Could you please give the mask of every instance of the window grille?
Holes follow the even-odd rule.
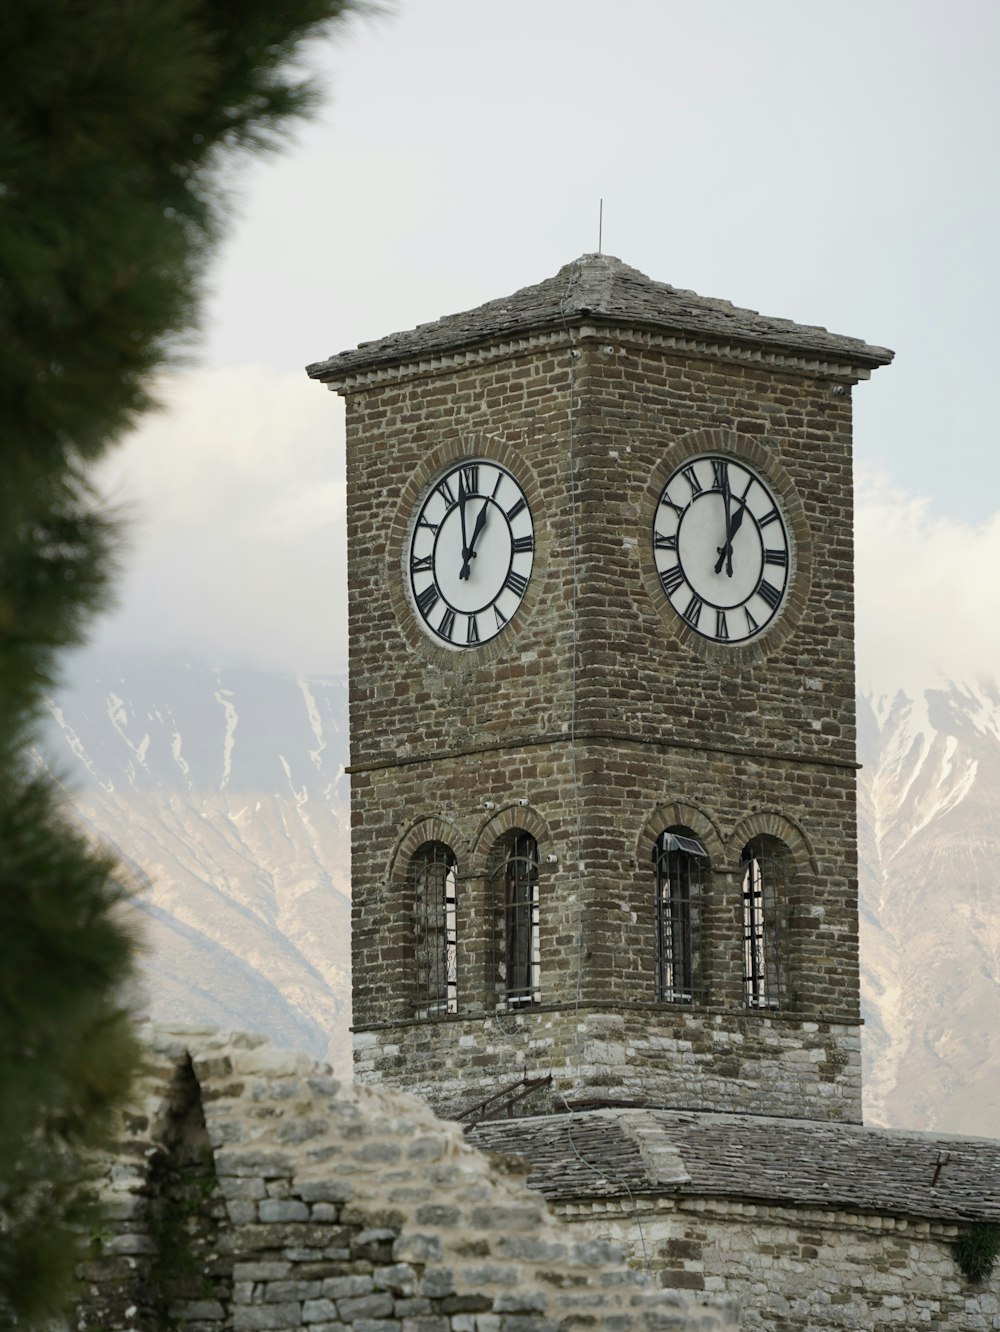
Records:
[[[491,885],[496,923],[495,934],[498,954],[496,972],[499,985],[508,1008],[513,1009],[540,1002],[540,943],[539,858],[536,838],[522,831],[514,829],[495,850]]]
[[[702,868],[707,858],[705,850],[696,838],[671,829],[661,834],[653,849],[655,885],[655,973],[656,999],[661,1002],[691,1003],[701,996],[701,948],[700,931]]]
[[[429,842],[417,849],[412,862],[414,899],[417,990],[416,1004],[418,1015],[427,1016],[457,1012],[457,861],[451,849],[441,842]]]
[[[783,984],[781,954],[782,942],[780,924],[785,898],[785,859],[783,845],[774,838],[756,837],[745,847],[741,859],[743,923],[744,999],[748,1008],[776,1008],[780,1006]]]

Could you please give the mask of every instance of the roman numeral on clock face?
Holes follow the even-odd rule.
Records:
[[[783,549],[767,548],[764,552],[764,563],[783,567],[787,567],[788,563],[788,555],[787,551]]]
[[[514,553],[522,553],[529,552],[534,550],[533,535],[516,538],[513,542],[512,548]]]
[[[694,627],[697,627],[703,606],[702,600],[698,597],[696,593],[693,593],[686,607],[683,612],[683,618]]]
[[[426,618],[439,599],[439,594],[437,588],[434,583],[431,583],[416,596],[417,605],[422,615]]]
[[[713,489],[723,490],[728,480],[728,460],[720,458],[711,459],[713,471]]]
[[[676,591],[685,581],[683,572],[679,565],[674,565],[666,570],[660,572],[660,579],[665,591],[670,594]]]
[[[761,584],[758,590],[759,594],[765,601],[772,610],[776,608],[780,602],[781,596],[781,592],[764,579]]]
[[[474,494],[478,492],[479,484],[479,464],[472,464],[462,468],[462,478],[464,488],[467,494]]]
[[[719,640],[728,640],[729,636],[727,619],[725,610],[720,609],[716,609],[716,622],[715,637]]]
[[[449,508],[455,503],[455,497],[450,487],[448,478],[443,478],[435,487],[436,492],[439,494]]]
[[[654,530],[654,548],[676,551],[678,548],[676,533],[665,535]]]
[[[506,511],[506,516],[508,521],[512,521],[527,507],[525,499],[521,496],[517,501],[510,509]]]
[[[763,528],[778,520],[779,516],[777,510],[772,507],[767,513],[758,520],[759,527]]]
[[[456,617],[453,609],[447,608],[444,613],[438,627],[438,631],[441,636],[451,642]]]
[[[526,590],[528,579],[512,570],[508,572],[507,577],[504,583],[504,588],[513,591],[518,597],[523,596]]]
[[[415,556],[411,557],[411,573],[428,572],[432,572],[433,566],[433,560],[431,555]]]
[[[692,465],[684,468],[682,473],[685,479],[688,483],[694,497],[702,492],[702,486]]]
[[[480,643],[477,618],[475,614],[470,614],[468,618],[466,641],[467,645],[472,645]]]

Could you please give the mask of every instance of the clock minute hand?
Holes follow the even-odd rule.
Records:
[[[720,572],[723,556],[728,549],[729,555],[729,562],[727,566],[727,576],[732,576],[730,535],[731,515],[731,490],[729,481],[728,464],[723,463],[724,470],[722,491],[724,503],[725,532],[724,547],[718,548],[719,560],[715,568],[716,575]]]
[[[464,552],[464,562],[460,574],[460,578],[468,578],[470,574],[470,565],[471,559],[475,558],[475,545],[486,522],[487,510],[490,501],[486,499],[477,517],[468,547]]]
[[[463,562],[459,576],[460,580],[468,578],[468,570],[469,548],[467,543],[466,512],[467,493],[465,489],[463,475],[460,470],[458,488],[458,503],[460,515],[462,542],[462,558]]]

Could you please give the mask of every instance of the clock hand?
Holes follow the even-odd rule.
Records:
[[[727,564],[727,575],[732,577],[732,540],[741,526],[747,506],[745,498],[740,497],[738,501],[740,507],[732,517],[727,534],[727,539],[723,547],[718,547],[719,557],[715,566],[715,573],[720,573],[724,560]]]
[[[728,466],[723,460],[723,494],[725,514],[725,539],[723,548],[717,548],[720,557],[715,569],[716,574],[720,572],[723,554],[728,551],[729,557],[727,568],[727,575],[732,577],[731,546],[730,541],[731,509],[731,493],[728,470]]]
[[[485,525],[490,501],[486,498],[476,520],[468,547],[464,552],[464,561],[459,577],[467,579],[470,575],[470,560],[476,557],[475,545]]]
[[[465,489],[463,472],[459,471],[458,502],[460,514],[462,541],[462,557],[463,563],[459,573],[460,580],[468,578],[468,568],[469,550],[467,542],[466,513],[467,494]]]

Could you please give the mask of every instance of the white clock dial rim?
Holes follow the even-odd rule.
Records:
[[[438,643],[456,649],[474,649],[499,635],[516,612],[526,592],[534,561],[534,536],[532,516],[523,490],[509,469],[490,459],[476,458],[453,462],[430,484],[412,522],[407,548],[410,598],[422,628]]]
[[[719,454],[707,454],[689,459],[674,470],[660,494],[653,522],[653,555],[662,590],[673,609],[695,633],[722,646],[738,644],[759,636],[783,608],[790,584],[792,556],[787,524],[772,490],[755,469],[742,460]]]

